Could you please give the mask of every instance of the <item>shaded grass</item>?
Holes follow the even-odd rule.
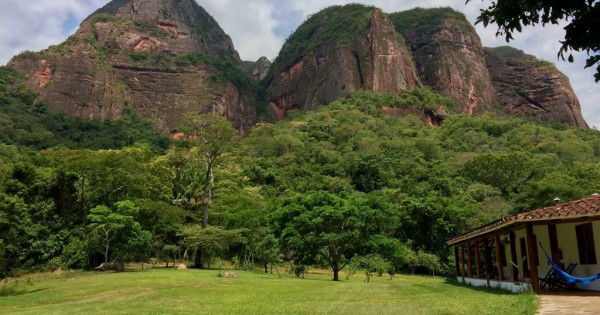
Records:
[[[157,269],[115,273],[68,272],[61,275],[49,274],[31,275],[33,284],[25,294],[0,298],[0,314],[73,314],[77,313],[118,314],[283,314],[534,314],[536,299],[533,294],[514,295],[491,291],[474,290],[468,287],[457,286],[435,277],[397,276],[393,279],[374,277],[370,283],[364,283],[361,275],[356,275],[349,281],[332,282],[329,275],[308,275],[304,280],[285,275],[280,279],[273,275],[248,272],[238,272],[239,278],[217,278],[218,271]]]

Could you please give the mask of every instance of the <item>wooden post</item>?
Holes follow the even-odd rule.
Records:
[[[484,263],[487,283],[488,287],[490,286],[489,281],[491,279],[492,263],[492,258],[491,249],[489,244],[488,239],[484,239]]]
[[[511,259],[513,263],[511,263],[512,267],[513,282],[514,281],[518,281],[519,272],[517,266],[514,265],[518,263],[516,251],[516,236],[513,230],[509,233],[510,239],[510,245]]]
[[[456,277],[461,276],[459,261],[459,251],[458,246],[454,246],[455,265],[455,267]]]
[[[467,259],[468,271],[468,277],[471,278],[473,277],[472,262],[472,253],[471,244],[467,244],[468,248],[468,255]]]
[[[465,251],[466,253],[465,247],[463,244],[461,247],[461,253],[460,257],[461,261],[461,276],[464,277],[466,276],[465,269]]]
[[[527,259],[529,266],[531,277],[531,282],[532,288],[535,293],[540,293],[540,289],[538,277],[537,256],[535,258],[537,245],[535,243],[533,235],[533,228],[531,223],[526,223],[526,229],[527,251]]]
[[[498,278],[500,281],[504,280],[504,272],[502,262],[505,259],[502,256],[504,252],[501,248],[500,246],[504,246],[501,241],[500,239],[500,235],[496,235],[495,237],[496,255],[496,260],[498,271]]]
[[[482,278],[481,267],[479,243],[478,241],[475,241],[475,260],[476,264],[477,278],[480,279]]]

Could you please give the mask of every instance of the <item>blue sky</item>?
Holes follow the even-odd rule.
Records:
[[[465,0],[374,0],[370,1],[352,0],[224,0],[197,0],[219,23],[224,30],[232,37],[234,44],[243,60],[257,60],[261,55],[272,59],[276,56],[284,41],[307,16],[331,5],[357,2],[377,6],[390,13],[417,7],[430,7],[449,6],[464,13],[470,21],[474,22],[480,8],[489,5],[489,0],[480,1],[474,0],[465,6]],[[0,19],[0,64],[5,64],[14,55],[26,50],[38,51],[51,45],[60,43],[76,30],[80,22],[98,8],[106,4],[110,0],[1,0]],[[582,69],[587,56],[582,53],[574,54],[576,60],[574,64],[557,60],[556,54],[560,45],[559,41],[565,36],[561,26],[554,25],[549,27],[527,27],[511,41],[510,45],[542,59],[554,62],[569,78],[581,103],[584,117],[589,124],[600,128],[600,86],[594,82],[592,69]],[[504,39],[495,37],[496,28],[477,25],[476,28],[485,46],[494,47],[507,44]]]

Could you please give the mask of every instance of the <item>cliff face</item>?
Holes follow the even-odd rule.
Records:
[[[551,121],[565,123],[580,128],[589,128],[582,116],[579,102],[571,86],[568,78],[558,70],[552,63],[538,60],[534,57],[514,48],[505,46],[496,48],[486,48],[485,53],[487,66],[491,75],[492,81],[497,92],[500,102],[508,112],[514,115],[544,121]]]
[[[38,53],[25,53],[15,57],[8,64],[28,74],[26,85],[40,94],[39,98],[53,109],[70,115],[108,119],[120,117],[127,106],[155,121],[158,128],[165,130],[177,129],[185,112],[202,112],[217,111],[228,117],[239,130],[246,133],[256,120],[255,105],[255,95],[247,81],[252,79],[243,73],[240,59],[230,39],[209,14],[196,4],[195,0],[114,0],[85,20],[78,31],[65,42]]]
[[[260,81],[266,77],[268,73],[272,63],[268,58],[263,56],[261,57],[255,62],[244,61],[244,67],[246,72],[256,80]]]
[[[379,9],[354,4],[350,5],[330,7],[310,17],[290,38],[284,46],[266,78],[270,109],[281,119],[289,109],[314,110],[317,105],[330,103],[352,91],[364,89],[376,92],[400,92],[420,85],[409,51],[399,40],[399,37],[387,16]]]
[[[425,9],[417,8],[407,11],[390,14],[390,18],[397,29],[405,39],[413,54],[420,79],[426,85],[438,92],[453,99],[456,103],[459,111],[471,115],[478,114],[488,111],[494,111],[494,105],[496,97],[486,65],[481,42],[474,28],[466,19],[463,14],[448,8]]]

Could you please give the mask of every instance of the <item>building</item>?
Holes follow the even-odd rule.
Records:
[[[502,219],[448,240],[447,244],[454,247],[457,276],[459,280],[472,285],[496,287],[518,292],[530,288],[536,293],[540,293],[545,284],[543,280],[551,269],[543,252],[542,247],[556,264],[564,268],[573,267],[572,275],[578,277],[587,277],[600,273],[600,267],[598,256],[600,252],[600,194],[591,197],[531,211]],[[577,287],[589,290],[600,290],[600,281],[596,281],[584,287],[578,283]]]

